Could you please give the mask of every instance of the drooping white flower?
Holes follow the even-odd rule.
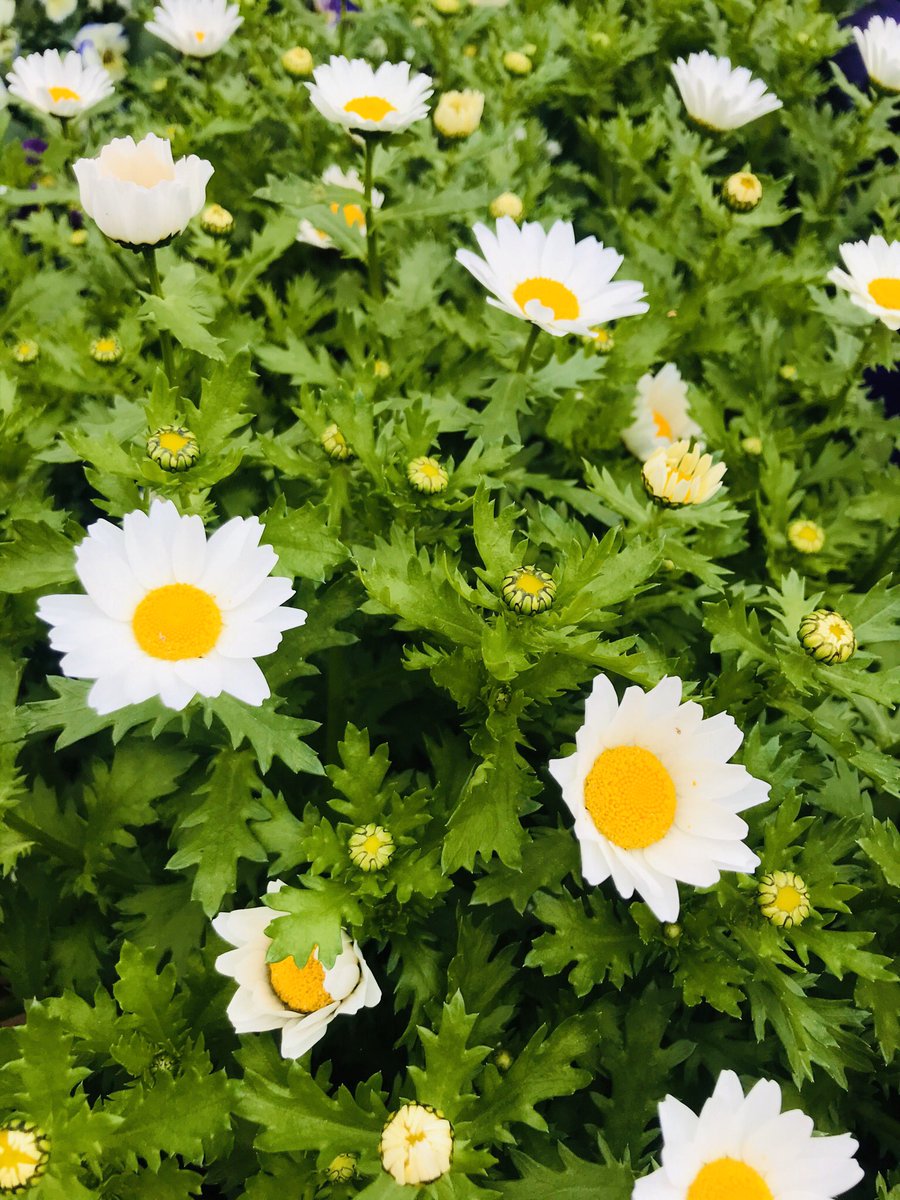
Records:
[[[239,987],[228,1007],[228,1015],[237,1033],[241,1034],[281,1029],[281,1054],[286,1058],[299,1058],[324,1036],[331,1021],[339,1015],[349,1016],[379,1003],[382,993],[357,944],[342,930],[342,949],[330,969],[320,962],[315,948],[301,968],[292,957],[271,964],[265,960],[271,941],[264,931],[282,911],[263,906],[219,914],[212,922],[217,934],[237,948],[216,958],[217,971],[237,981]],[[285,884],[278,880],[268,883],[267,894],[278,893]]]
[[[729,760],[744,739],[733,719],[726,712],[704,719],[701,706],[693,702],[681,703],[681,679],[668,676],[649,692],[629,686],[620,704],[608,677],[596,677],[572,756],[550,761],[549,771],[562,789],[563,799],[575,818],[574,832],[581,846],[582,873],[588,884],[600,884],[610,877],[625,900],[637,891],[660,921],[675,921],[679,911],[678,880],[701,888],[717,883],[721,871],[751,872],[760,859],[742,842],[749,829],[737,813],[765,801],[769,787]]]
[[[451,1122],[430,1106],[416,1103],[407,1103],[393,1114],[384,1127],[379,1146],[383,1167],[399,1185],[414,1186],[434,1182],[449,1171],[453,1156],[454,1136]]]
[[[871,81],[887,91],[896,92],[900,91],[900,22],[891,17],[873,16],[864,30],[854,28],[853,33],[867,72]]]
[[[521,227],[509,216],[496,221],[496,234],[483,224],[475,224],[473,231],[484,258],[466,249],[457,250],[456,259],[491,293],[488,303],[520,319],[534,323],[554,336],[573,334],[590,335],[594,326],[617,318],[646,312],[645,291],[640,281],[612,281],[624,258],[591,236],[576,242],[572,223],[557,220],[548,232],[537,222],[525,222]]]
[[[96,158],[78,160],[72,167],[79,184],[82,207],[107,237],[131,245],[154,245],[182,231],[204,206],[206,185],[213,172],[211,163],[192,155],[174,162],[170,142],[150,132],[138,144],[130,137],[114,139],[103,147]]]
[[[731,1070],[721,1071],[713,1092],[698,1115],[670,1094],[658,1107],[663,1144],[659,1168],[635,1183],[632,1200],[833,1200],[863,1179],[863,1172],[854,1157],[859,1144],[850,1135],[816,1136],[812,1119],[797,1108],[783,1112],[780,1086],[772,1080],[758,1080],[745,1096],[737,1075]]]
[[[339,166],[332,164],[322,174],[322,182],[330,187],[350,190],[363,194],[365,188],[356,170],[343,171]],[[330,203],[332,214],[341,211],[348,228],[355,229],[364,237],[366,233],[366,220],[364,208],[358,203],[342,203],[335,200]],[[298,227],[297,241],[326,249],[334,247],[334,241],[327,233],[319,229],[307,218],[302,218]],[[374,209],[380,209],[384,201],[384,194],[377,189],[372,190],[372,201]]]
[[[225,0],[164,0],[154,8],[152,18],[145,26],[146,30],[186,55],[193,57],[209,57],[221,49],[243,22],[237,4],[230,4]]]
[[[71,118],[90,109],[113,92],[112,80],[100,66],[84,62],[78,53],[72,50],[61,56],[58,50],[53,49],[16,58],[7,77],[10,94],[39,111],[63,118]]]
[[[364,59],[349,60],[343,56],[332,56],[328,64],[319,65],[313,72],[313,82],[307,85],[313,105],[328,120],[346,128],[369,132],[401,132],[428,114],[427,98],[432,94],[431,77],[421,73],[410,76],[411,67],[408,62],[380,64],[376,70]]]
[[[109,23],[90,23],[83,26],[78,32],[73,40],[73,47],[82,57],[85,62],[101,66],[112,80],[121,80],[126,72],[126,55],[129,48],[129,40],[122,24],[115,22]]]
[[[50,595],[39,600],[38,616],[51,625],[50,646],[63,653],[61,667],[66,675],[95,680],[87,701],[101,715],[157,695],[170,708],[180,710],[196,695],[215,697],[225,692],[249,704],[258,706],[270,695],[268,684],[255,659],[275,652],[284,631],[304,623],[306,612],[284,606],[294,593],[289,579],[268,576],[279,560],[272,547],[259,544],[264,528],[257,518],[232,518],[208,539],[200,516],[180,516],[173,502],[156,499],[147,514],[137,510],[124,517],[121,529],[104,519],[93,524],[75,552],[76,571],[87,595]]]
[[[840,253],[849,272],[834,267],[828,274],[827,279],[848,292],[853,303],[881,321],[891,330],[900,329],[900,241],[895,240],[888,243],[882,236],[871,236],[868,240],[840,244]]]
[[[671,68],[678,88],[688,113],[699,124],[717,131],[734,130],[781,107],[783,102],[767,90],[766,83],[754,77],[746,67],[733,67],[728,57],[717,57],[706,51],[690,54],[687,61],[680,57]]]
[[[634,422],[622,432],[622,438],[630,452],[644,462],[654,451],[675,441],[699,436],[703,432],[689,414],[687,386],[675,363],[666,363],[656,374],[648,373],[639,378],[634,403]]]

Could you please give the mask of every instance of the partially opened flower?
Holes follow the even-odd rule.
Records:
[[[660,921],[675,921],[679,912],[678,880],[701,888],[715,884],[723,871],[752,872],[760,860],[743,842],[749,828],[737,814],[766,800],[769,787],[729,760],[744,740],[741,731],[726,712],[704,719],[701,707],[693,702],[681,703],[682,683],[678,678],[665,678],[647,694],[638,687],[628,687],[620,704],[610,681],[602,674],[595,679],[572,756],[550,761],[549,771],[562,789],[563,799],[575,818],[574,832],[580,843],[584,880],[595,886],[611,876],[619,893],[628,900],[636,890]]]
[[[768,91],[765,83],[754,77],[746,67],[733,67],[728,57],[717,57],[706,51],[690,54],[687,60],[680,58],[671,67],[678,88],[688,113],[698,124],[715,131],[733,130],[782,107],[782,101]]]
[[[181,516],[171,501],[153,500],[149,514],[137,510],[124,517],[121,529],[103,519],[89,527],[86,539],[75,549],[76,572],[87,595],[48,595],[39,600],[38,616],[51,625],[50,644],[64,655],[60,666],[68,676],[95,680],[87,701],[101,715],[158,696],[167,707],[180,710],[196,695],[215,697],[225,692],[249,704],[259,705],[270,695],[268,684],[255,659],[275,652],[285,630],[304,624],[306,612],[284,606],[294,593],[289,579],[269,576],[279,559],[271,547],[259,544],[264,528],[257,518],[232,518],[208,539],[200,516]]]
[[[664,507],[677,507],[702,503],[710,499],[720,490],[727,465],[723,463],[714,463],[711,455],[703,452],[699,444],[692,447],[689,441],[682,440],[656,449],[644,463],[642,470],[642,480],[646,491],[653,501]]]
[[[356,170],[343,171],[339,166],[332,164],[322,174],[322,181],[326,186],[358,192],[362,196],[364,192],[364,185]],[[357,231],[361,237],[365,236],[367,227],[365,212],[362,205],[354,202],[344,203],[334,200],[330,202],[330,211],[335,214],[341,212],[348,229]],[[329,249],[334,247],[334,241],[326,232],[319,229],[306,217],[299,222],[297,241],[305,243],[321,248]],[[384,201],[384,194],[373,187],[372,194],[372,204],[374,209],[380,209]]]
[[[621,433],[628,450],[643,462],[656,450],[681,439],[699,436],[703,432],[689,414],[687,387],[675,363],[666,363],[656,374],[648,373],[639,378],[634,403],[634,422]]]
[[[101,66],[112,80],[117,81],[122,79],[126,72],[126,55],[129,48],[129,40],[122,24],[114,22],[108,23],[90,23],[85,25],[78,31],[73,40],[74,49],[80,54],[86,63]]]
[[[410,77],[411,65],[407,62],[382,64],[376,69],[363,59],[349,60],[343,56],[332,56],[329,62],[316,68],[313,73],[313,82],[307,85],[313,105],[327,119],[346,128],[369,132],[393,133],[403,131],[416,121],[428,116],[427,98],[432,95],[431,76],[420,73]]]
[[[416,1103],[407,1103],[394,1113],[384,1127],[379,1146],[383,1167],[399,1185],[412,1186],[434,1182],[449,1171],[453,1157],[454,1137],[452,1123],[430,1106]]]
[[[96,158],[80,159],[72,166],[79,185],[81,205],[105,235],[118,242],[140,246],[155,245],[182,231],[204,206],[206,186],[214,170],[210,163],[193,155],[173,161],[170,141],[149,132],[138,144],[130,137],[114,139],[103,147]]]
[[[649,306],[643,302],[644,289],[640,281],[612,281],[624,258],[612,248],[605,247],[592,236],[576,241],[572,223],[557,220],[547,233],[537,222],[525,222],[520,228],[510,216],[497,220],[495,233],[479,222],[473,230],[484,259],[466,249],[457,249],[456,258],[492,294],[488,303],[520,319],[533,323],[555,336],[570,334],[591,335],[594,326],[617,318],[646,312]]]
[[[146,30],[186,55],[193,57],[209,57],[221,49],[243,22],[237,4],[230,4],[225,0],[164,0],[153,9],[153,17],[145,26]]]
[[[113,92],[113,85],[109,75],[100,65],[86,62],[74,49],[63,56],[55,49],[16,58],[7,77],[10,94],[39,111],[63,118],[71,118],[89,110]]]
[[[216,970],[238,982],[238,989],[228,1007],[228,1014],[237,1033],[241,1034],[281,1029],[281,1051],[284,1058],[299,1058],[324,1036],[331,1021],[340,1015],[349,1016],[379,1003],[382,994],[356,942],[342,931],[342,949],[331,968],[322,964],[315,948],[301,967],[290,957],[274,963],[265,961],[271,941],[264,931],[281,912],[276,908],[264,906],[218,914],[212,925],[219,935],[236,948],[217,957]],[[284,885],[278,880],[269,883],[267,893],[278,893]]]
[[[853,33],[867,72],[871,81],[887,91],[900,93],[900,22],[893,18],[877,15],[872,17],[864,30],[854,28]]]
[[[840,244],[840,253],[849,272],[834,267],[828,274],[828,279],[848,292],[853,303],[881,321],[891,330],[900,329],[900,241],[894,240],[889,243],[882,236],[871,236],[868,240]]]
[[[659,1168],[635,1183],[632,1200],[833,1200],[863,1179],[863,1172],[854,1157],[858,1144],[850,1135],[816,1136],[812,1119],[796,1108],[782,1113],[781,1089],[775,1081],[758,1080],[745,1096],[737,1074],[727,1070],[720,1073],[713,1092],[698,1115],[670,1094],[658,1105],[663,1144]]]

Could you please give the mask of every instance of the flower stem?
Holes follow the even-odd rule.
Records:
[[[538,325],[532,324],[529,334],[521,354],[515,371],[520,374],[524,374],[528,366],[535,346],[538,338],[541,331]]]
[[[163,294],[161,282],[156,256],[155,246],[150,245],[143,248],[143,253],[147,269],[151,292],[163,299]],[[162,328],[158,330],[165,372],[170,385],[174,384],[175,378],[175,368],[173,346],[169,331]]]
[[[372,297],[377,300],[381,300],[383,296],[375,228],[375,211],[372,200],[374,165],[374,159],[377,142],[373,137],[365,137],[364,198],[366,214],[366,233],[369,287]]]

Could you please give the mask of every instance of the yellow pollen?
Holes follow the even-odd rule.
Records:
[[[526,306],[536,299],[543,307],[552,310],[554,320],[576,320],[580,313],[579,301],[573,292],[559,281],[540,276],[536,276],[525,280],[516,287],[513,293],[513,298],[522,310],[526,313]]]
[[[63,100],[80,101],[81,97],[76,91],[64,86],[54,86],[47,89],[54,103],[58,103]]]
[[[408,1145],[415,1145],[425,1140],[425,1134],[420,1131],[418,1132],[411,1132],[407,1133],[406,1140]]]
[[[756,1170],[743,1162],[729,1157],[722,1157],[703,1166],[688,1189],[686,1200],[774,1200],[773,1194],[763,1178]]]
[[[869,294],[877,304],[887,309],[900,310],[900,278],[892,277],[884,277],[871,280],[868,285]]]
[[[203,657],[215,647],[223,627],[221,611],[213,597],[206,592],[192,585],[177,583],[160,587],[148,592],[138,605],[132,618],[132,628],[139,647],[152,657],[172,661]]]
[[[353,99],[344,105],[344,111],[358,116],[362,119],[375,122],[383,120],[389,113],[397,111],[395,106],[385,99],[377,96],[364,96]]]
[[[617,746],[603,751],[595,761],[585,781],[584,788],[585,806],[598,831],[612,843],[625,850],[643,849],[661,840],[672,826],[676,811],[676,791],[671,776],[657,757],[651,752],[636,746]]]
[[[187,438],[173,431],[168,431],[159,436],[159,444],[162,449],[176,454],[184,448],[188,443]]]
[[[774,905],[782,911],[790,913],[796,909],[804,902],[804,898],[796,888],[790,885],[786,885],[778,889],[774,901]]]
[[[656,430],[656,436],[666,438],[672,441],[672,431],[670,423],[662,413],[655,409],[652,414]]]
[[[517,590],[524,592],[527,596],[534,596],[541,592],[546,585],[533,574],[527,573],[520,576],[517,580],[515,585]]]
[[[198,43],[202,43],[205,39],[206,35],[205,31],[194,31],[194,37]]]
[[[292,956],[273,964],[267,964],[272,989],[281,1001],[293,1011],[305,1014],[314,1012],[333,1002],[333,998],[325,988],[325,969],[315,956],[315,947],[303,968],[298,968]]]
[[[372,855],[376,854],[382,847],[382,842],[379,836],[371,835],[364,840],[362,849],[368,854]]]
[[[12,1145],[9,1130],[1,1130],[0,1135],[0,1170],[9,1170],[14,1171],[21,1167],[34,1167],[40,1160],[40,1156],[18,1148]]]

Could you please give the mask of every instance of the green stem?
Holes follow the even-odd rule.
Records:
[[[150,289],[155,295],[162,299],[163,293],[156,255],[155,246],[144,246],[143,252],[148,274]],[[164,329],[158,329],[165,372],[171,386],[175,381],[175,367],[173,345],[169,331]]]
[[[529,334],[521,354],[515,371],[520,374],[524,374],[529,364],[532,354],[541,331],[539,325],[533,324],[530,329]]]
[[[366,233],[369,287],[372,297],[377,300],[381,300],[383,296],[375,228],[375,211],[372,200],[375,150],[378,142],[369,135],[365,140],[364,197],[366,216]]]
[[[59,120],[63,140],[68,141],[73,141],[73,135],[71,129],[71,118],[60,117]]]

